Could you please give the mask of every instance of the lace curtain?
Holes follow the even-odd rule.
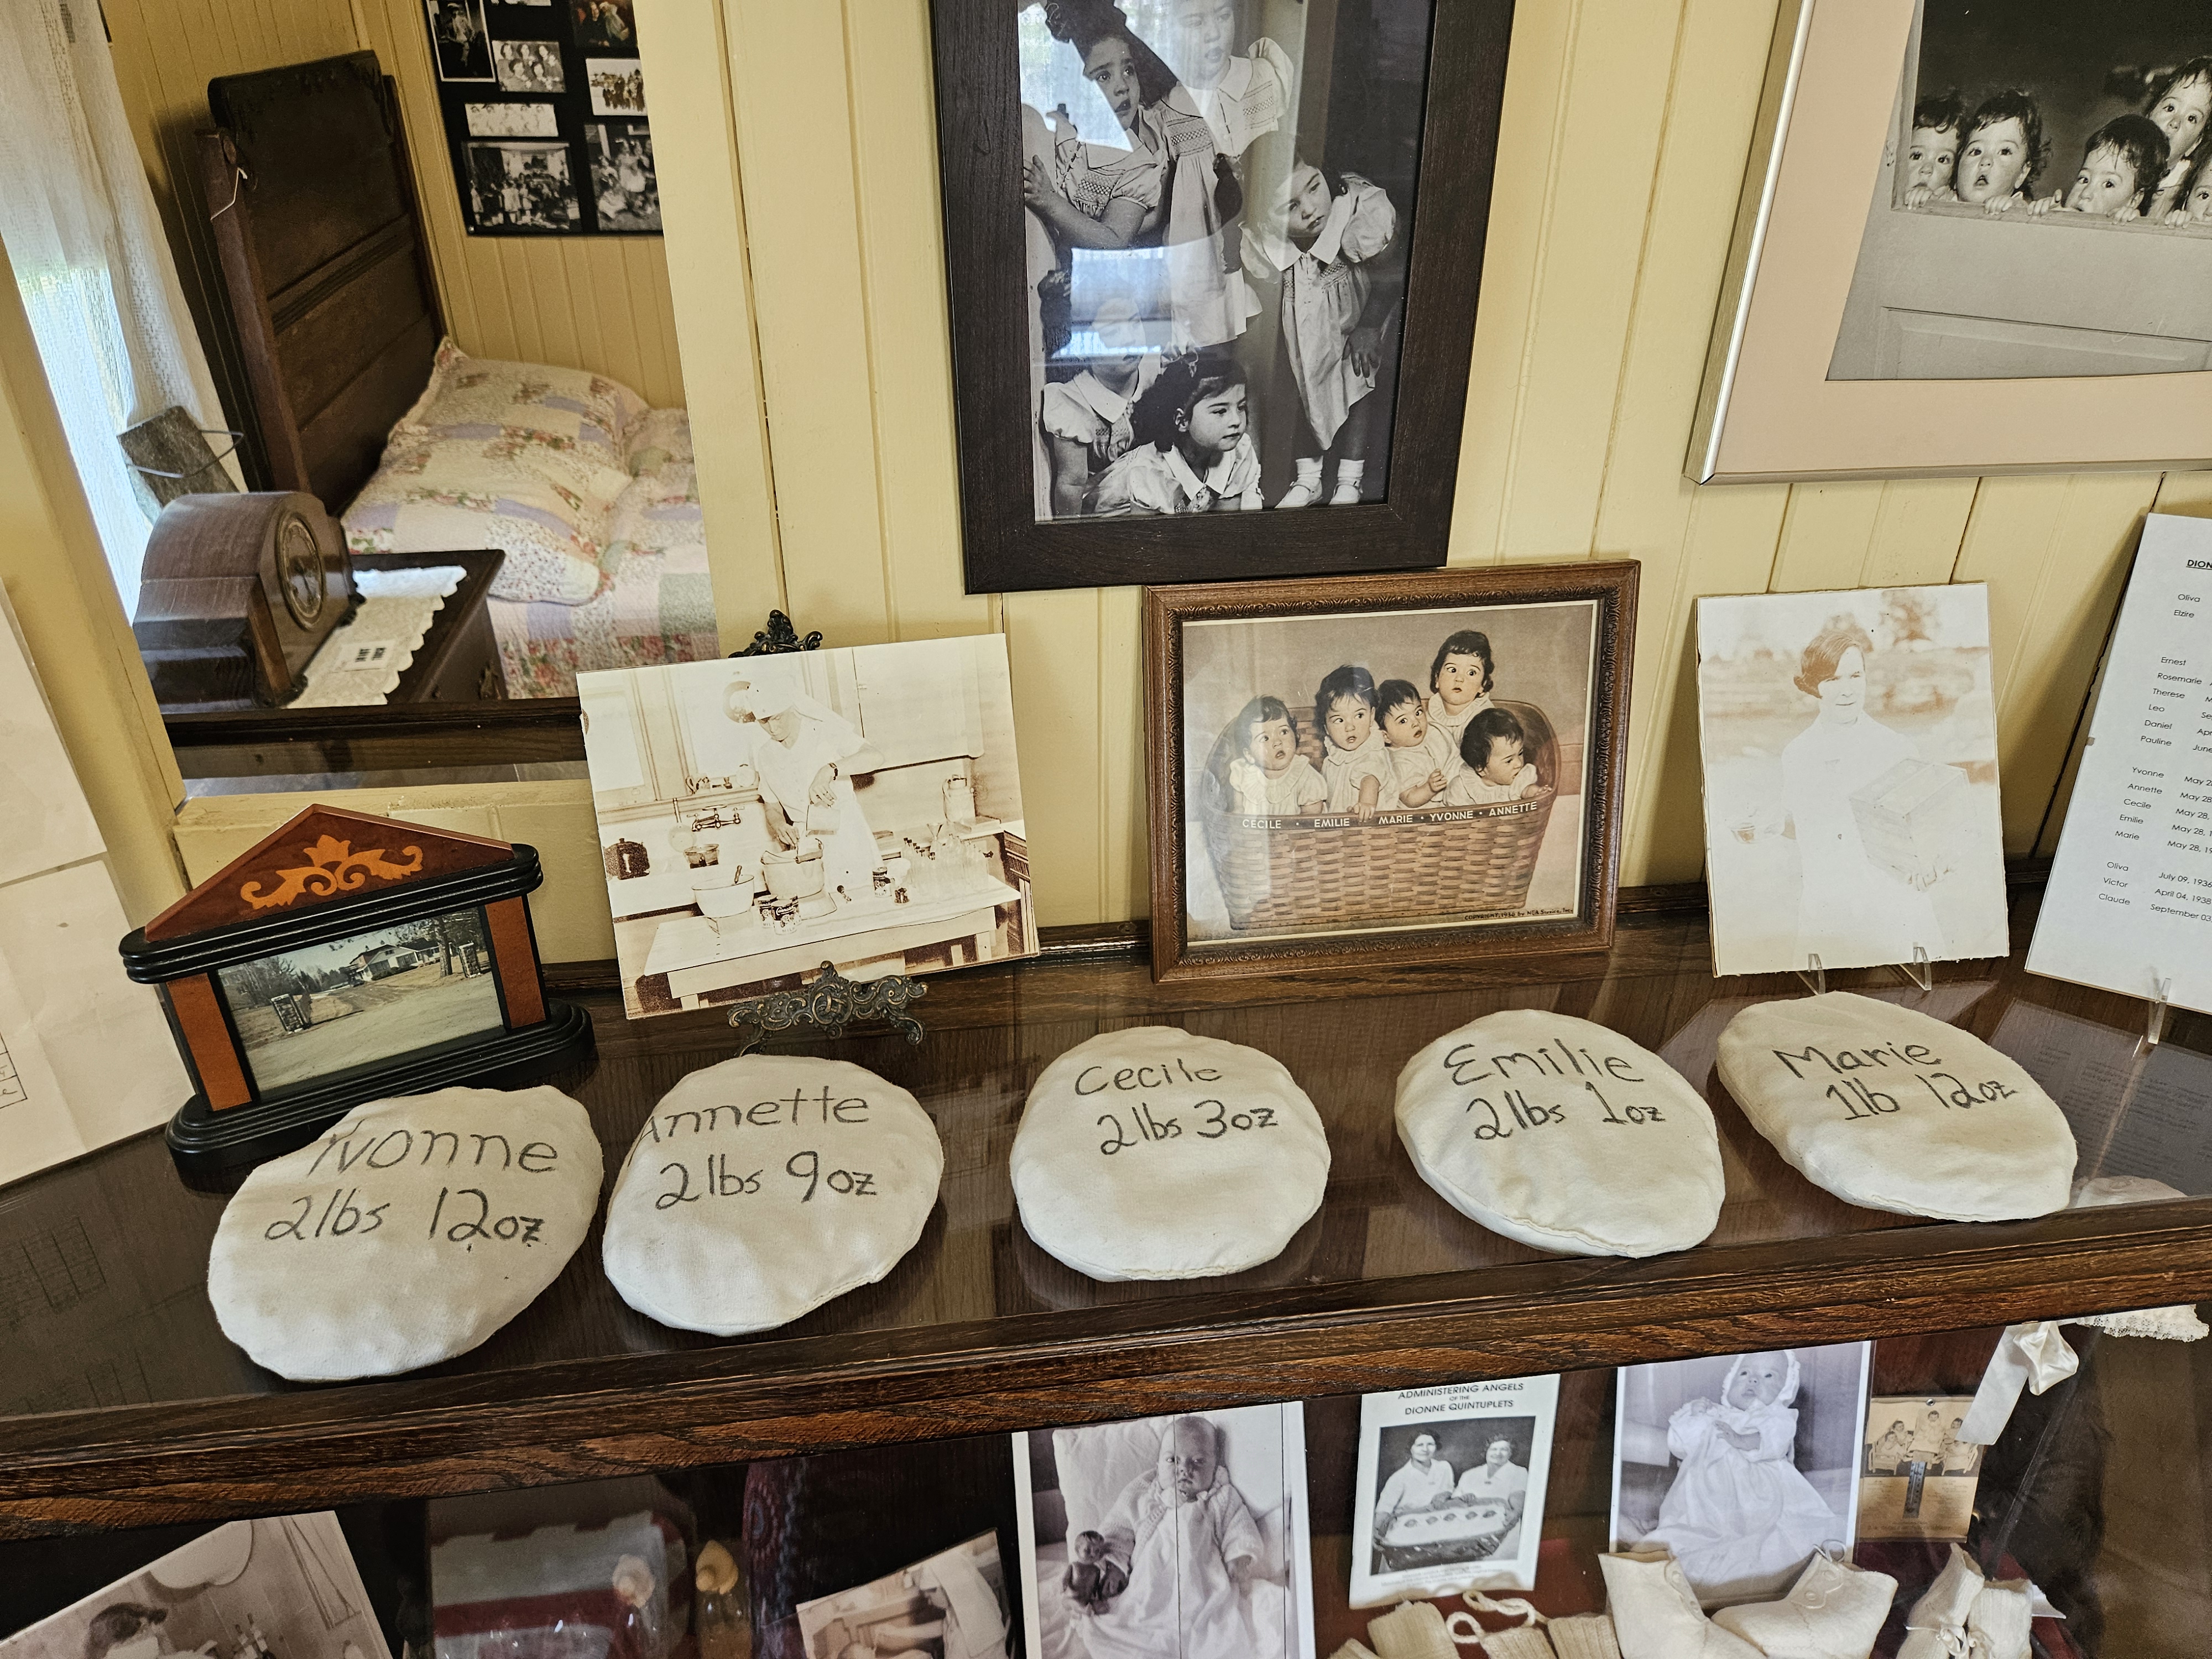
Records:
[[[106,33],[95,0],[0,0],[0,230],[74,459],[127,614],[134,608],[149,528],[116,434],[171,405],[182,405],[206,428],[226,425],[124,109]]]

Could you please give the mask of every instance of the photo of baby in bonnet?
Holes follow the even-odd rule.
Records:
[[[1856,1536],[1856,1492],[1871,1344],[1848,1344],[1623,1367],[1619,1374],[1611,1547],[1618,1551],[1670,1552],[1705,1607],[1776,1597],[1786,1591],[1816,1551],[1845,1559]]]
[[[1295,1405],[1242,1408],[1016,1434],[1013,1443],[1030,1653],[1054,1659],[1311,1659],[1313,1646],[1302,1407]]]

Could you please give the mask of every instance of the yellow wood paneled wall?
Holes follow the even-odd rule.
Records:
[[[349,0],[203,0],[186,7],[168,0],[102,0],[121,94],[177,264],[179,279],[217,389],[234,424],[244,426],[251,402],[203,198],[194,134],[210,125],[206,94],[209,80],[356,50],[356,28]]]
[[[1698,595],[1911,581],[1990,583],[2008,845],[2015,854],[2051,847],[2068,744],[2145,510],[2212,511],[2212,475],[2136,474],[1730,488],[1692,487],[1681,467],[1774,21],[1774,0],[1520,0],[1516,17],[1450,557],[1454,564],[1632,556],[1644,562],[1623,881],[1692,879],[1703,861],[1691,625]],[[838,644],[1000,627],[1010,635],[1040,913],[1048,924],[1118,920],[1147,908],[1138,593],[1110,589],[973,599],[962,593],[927,1],[643,0],[641,26],[649,80],[665,59],[720,54],[727,102],[654,103],[656,143],[671,211],[669,249],[686,339],[715,340],[690,372],[759,391],[734,419],[696,435],[725,625],[781,598]]]

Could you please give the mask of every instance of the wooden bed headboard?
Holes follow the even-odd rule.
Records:
[[[390,428],[425,388],[443,325],[395,94],[372,52],[363,52],[210,82],[209,101],[217,130],[198,135],[204,193],[256,409],[253,414],[275,489],[309,492],[338,514],[375,469]]]

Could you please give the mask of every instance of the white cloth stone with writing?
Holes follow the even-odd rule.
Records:
[[[1713,1117],[1704,1099],[1664,1060],[1611,1030],[1588,1021],[1537,1010],[1511,1010],[1480,1018],[1431,1042],[1407,1062],[1398,1079],[1395,1113],[1400,1137],[1424,1179],[1459,1211],[1496,1232],[1538,1248],[1574,1254],[1644,1256],[1694,1246],[1710,1235],[1718,1218],[1725,1182]]]
[[[1310,1101],[1281,1063],[1255,1049],[1167,1026],[1148,1026],[1101,1034],[1066,1052],[1044,1070],[1030,1092],[1011,1153],[1012,1180],[1024,1227],[1039,1247],[1070,1267],[1099,1280],[1192,1279],[1235,1273],[1274,1259],[1321,1206],[1331,1159],[1324,1128]]]
[[[261,1365],[295,1381],[335,1381],[389,1375],[437,1363],[475,1348],[524,1310],[557,1276],[584,1240],[596,1204],[604,1167],[596,1133],[582,1105],[548,1085],[514,1091],[461,1087],[363,1103],[307,1146],[264,1164],[250,1174],[223,1212],[210,1254],[208,1290],[222,1332]]]
[[[685,1076],[657,1104],[627,1156],[609,1201],[603,1255],[608,1279],[630,1307],[667,1325],[727,1336],[777,1328],[855,1288],[880,1280],[916,1243],[936,1202],[945,1158],[933,1122],[909,1093],[854,1064],[811,1057],[754,1054],[730,1060]]]
[[[1850,1203],[1898,1213],[1961,1221],[1990,1221],[2041,1216],[2066,1206],[2077,1149],[2063,1113],[2021,1066],[1970,1034],[1911,1009],[1848,993],[1831,994],[1756,1005],[1737,1014],[1720,1036],[1717,1051],[1718,1075],[1752,1123],[1809,1181]]]

